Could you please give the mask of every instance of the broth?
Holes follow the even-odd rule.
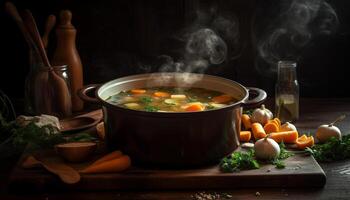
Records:
[[[154,87],[148,88],[134,89],[118,93],[107,98],[106,101],[112,104],[126,108],[136,110],[154,112],[191,112],[208,110],[221,108],[236,102],[237,100],[231,96],[217,91],[200,88],[188,88],[166,87]]]

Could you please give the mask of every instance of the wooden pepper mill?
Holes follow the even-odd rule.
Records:
[[[71,23],[72,15],[71,11],[67,10],[61,10],[59,18],[60,21],[56,28],[57,45],[53,55],[52,64],[55,66],[68,65],[69,76],[70,78],[70,83],[72,102],[72,111],[81,111],[83,108],[83,101],[79,98],[77,94],[78,90],[83,87],[83,70],[81,61],[80,57],[76,48],[76,31],[75,27]]]

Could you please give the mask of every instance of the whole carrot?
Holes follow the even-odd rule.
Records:
[[[106,161],[115,159],[120,157],[123,156],[122,152],[120,151],[114,151],[100,158],[90,165],[90,166],[98,164]]]
[[[92,165],[81,171],[79,172],[84,173],[107,173],[120,172],[125,170],[130,167],[131,163],[129,156],[125,155],[124,156],[114,159],[110,160],[94,165]]]

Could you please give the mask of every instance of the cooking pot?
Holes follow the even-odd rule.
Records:
[[[153,73],[149,74],[143,74],[124,77],[113,80],[101,85],[94,84],[86,86],[79,91],[79,95],[84,101],[100,103],[102,106],[104,117],[104,122],[106,133],[106,144],[109,149],[119,149],[124,153],[130,156],[134,164],[138,165],[162,167],[183,167],[196,166],[218,162],[222,158],[228,155],[238,147],[239,143],[239,135],[241,128],[241,123],[242,107],[258,105],[266,99],[266,92],[257,88],[247,88],[234,81],[215,76],[190,73]],[[152,112],[132,110],[109,103],[106,99],[111,96],[123,91],[137,88],[160,87],[193,87],[214,90],[233,96],[238,102],[219,109],[195,112]],[[90,97],[87,94],[95,89],[95,97]],[[256,96],[252,99],[248,98],[250,93]]]

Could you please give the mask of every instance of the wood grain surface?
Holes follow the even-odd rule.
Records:
[[[350,195],[350,160],[320,164],[327,176],[327,182],[323,188],[308,188],[304,187],[288,188],[283,185],[271,188],[265,188],[261,185],[253,188],[216,189],[212,190],[201,189],[181,190],[145,190],[141,189],[127,190],[113,190],[97,192],[93,191],[84,191],[74,190],[66,192],[58,191],[48,191],[37,193],[30,193],[21,194],[20,190],[10,193],[6,188],[2,190],[2,199],[64,199],[122,199],[120,200],[138,199],[195,199],[199,192],[204,192],[208,194],[217,194],[221,195],[221,199],[349,199]],[[350,99],[301,99],[300,106],[301,116],[296,124],[301,132],[314,132],[318,125],[330,122],[341,114],[350,114]],[[350,129],[350,116],[337,125],[344,133],[348,133]],[[7,164],[6,171],[1,171],[1,177],[7,178],[10,170]],[[228,188],[225,185],[217,188]],[[258,184],[258,180],[254,180],[255,183]],[[304,181],[311,181],[307,179]]]

